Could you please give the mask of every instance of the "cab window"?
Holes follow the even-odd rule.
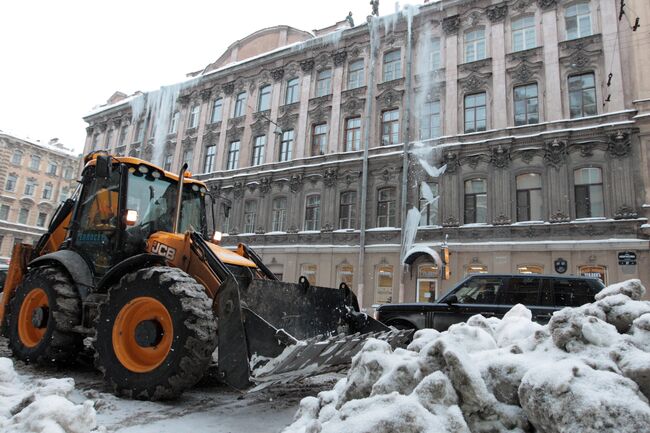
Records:
[[[498,293],[503,288],[503,280],[499,278],[479,277],[475,278],[472,278],[467,281],[452,294],[449,296],[456,296],[457,301],[454,303],[465,304],[494,304]]]
[[[539,305],[539,298],[540,286],[542,279],[534,277],[514,277],[510,279],[510,285],[500,293],[499,303],[503,305],[514,305],[518,304],[529,305]]]

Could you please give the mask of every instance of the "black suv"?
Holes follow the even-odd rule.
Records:
[[[543,324],[548,322],[552,313],[566,306],[577,306],[594,301],[594,297],[604,286],[600,279],[574,276],[567,277],[540,275],[500,275],[478,274],[466,278],[440,299],[434,302],[422,303],[385,304],[377,307],[375,315],[377,319],[386,324],[402,329],[412,329],[433,328],[439,331],[447,330],[450,325],[466,321],[473,315],[480,314],[486,317],[502,317],[515,304],[523,304],[532,311],[533,320]]]

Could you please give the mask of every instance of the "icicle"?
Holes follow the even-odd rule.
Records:
[[[414,243],[419,225],[420,220],[421,216],[421,212],[417,208],[413,207],[413,208],[409,210],[407,214],[406,223],[403,228],[404,232],[404,242],[402,246],[400,263],[404,264],[405,257],[407,252],[411,249]]]

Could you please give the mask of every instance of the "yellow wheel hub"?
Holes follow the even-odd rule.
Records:
[[[18,336],[23,345],[30,348],[37,346],[42,340],[47,328],[47,322],[49,318],[49,306],[47,294],[42,288],[34,288],[25,297],[21,305],[18,318]]]
[[[113,349],[118,359],[123,366],[132,372],[143,373],[152,371],[164,362],[170,352],[173,339],[173,327],[171,315],[165,306],[159,301],[150,297],[138,297],[125,304],[116,317],[112,332]]]

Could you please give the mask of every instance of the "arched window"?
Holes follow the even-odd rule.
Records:
[[[317,75],[316,86],[316,97],[328,95],[331,93],[331,81],[332,73],[331,69],[321,70]]]
[[[465,181],[464,212],[464,224],[479,223],[487,223],[487,183],[485,179],[477,178]]]
[[[307,196],[306,201],[305,211],[304,230],[320,230],[320,194],[314,194]]]
[[[388,52],[384,54],[383,61],[383,82],[394,80],[400,78],[401,78],[401,49],[397,49]]]
[[[234,141],[230,143],[228,151],[226,170],[233,170],[238,168],[238,164],[240,148],[240,141]]]
[[[590,167],[574,170],[575,204],[576,218],[604,217],[604,201],[603,192],[602,169]]]
[[[539,221],[543,220],[542,211],[543,205],[542,190],[541,175],[536,173],[526,173],[516,177],[516,190],[517,221]]]
[[[359,59],[354,61],[353,61],[348,64],[347,89],[352,89],[362,87],[364,84],[364,59]]]
[[[376,227],[396,227],[396,189],[393,187],[378,189],[377,208],[377,223]]]
[[[310,284],[311,285],[316,285],[317,281],[317,274],[318,266],[315,264],[302,264],[300,270],[300,275],[306,277]]]
[[[353,286],[354,269],[352,265],[346,262],[344,262],[337,266],[336,271],[337,278],[336,281],[336,287],[338,287],[341,283],[345,283],[348,287],[352,288]]]
[[[189,122],[188,128],[195,128],[198,126],[200,114],[200,104],[196,104],[191,107],[189,118]]]
[[[271,85],[266,85],[261,87],[259,91],[258,104],[258,111],[265,111],[271,109]]]
[[[340,196],[339,221],[339,229],[352,229],[356,228],[356,191],[348,191],[346,192],[342,192]]]
[[[222,120],[222,116],[223,100],[222,98],[217,98],[213,103],[211,120],[211,124]]]
[[[569,40],[589,36],[592,34],[592,28],[590,7],[588,2],[574,4],[568,7],[565,12],[565,22],[567,39]]]
[[[286,231],[287,217],[287,197],[278,197],[273,200],[272,205],[272,231]]]
[[[291,104],[299,101],[300,96],[299,93],[299,78],[295,77],[288,80],[286,86],[285,100],[285,104]]]
[[[486,58],[486,51],[485,30],[481,28],[467,31],[464,36],[464,58],[466,63],[481,60]]]
[[[253,200],[247,200],[244,205],[244,233],[254,233],[255,229],[256,222],[257,208],[257,201]]]
[[[517,18],[512,21],[512,50],[513,52],[535,48],[536,46],[536,35],[535,20],[533,15],[530,15]]]

